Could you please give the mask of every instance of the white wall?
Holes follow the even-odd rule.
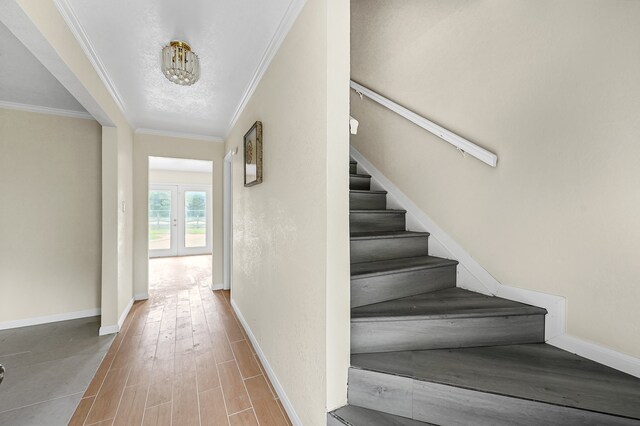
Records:
[[[222,261],[223,257],[222,206],[222,179],[224,148],[224,144],[220,142],[178,138],[145,134],[135,134],[134,149],[134,192],[135,202],[134,209],[135,213],[134,260],[134,294],[138,297],[148,294],[148,212],[149,156],[204,160],[213,161],[213,172],[210,176],[209,184],[212,185],[213,243],[212,269],[213,285],[223,284],[223,270]]]
[[[100,309],[101,257],[101,127],[96,121],[0,109],[0,329],[5,322]]]
[[[453,147],[380,106],[352,95],[352,115],[360,121],[359,134],[352,138],[353,145],[502,283],[567,297],[567,329],[570,334],[640,358],[640,318],[638,313],[640,264],[635,257],[640,250],[640,176],[638,135],[640,131],[640,55],[636,46],[640,35],[640,3],[619,0],[507,1],[352,0],[352,78],[399,103],[498,154],[498,168],[492,168],[472,158],[465,159]]]
[[[103,186],[102,211],[102,266],[101,333],[113,333],[119,330],[118,320],[122,320],[133,294],[132,270],[133,246],[133,213],[131,208],[122,209],[122,202],[127,206],[133,205],[132,170],[132,151],[133,135],[131,127],[119,106],[115,101],[91,63],[85,52],[63,19],[52,0],[17,0],[17,3],[33,26],[40,35],[53,50],[47,49],[46,56],[57,55],[60,61],[46,59],[48,63],[54,62],[59,67],[67,67],[63,73],[59,69],[53,70],[62,75],[74,75],[73,82],[66,81],[72,85],[78,83],[82,86],[83,106],[98,113],[103,125],[102,142],[102,182]],[[79,87],[66,87],[72,94]]]
[[[346,403],[346,377],[349,361],[348,121],[348,58],[349,4],[338,0],[308,0],[227,139],[227,150],[239,147],[239,154],[233,159],[233,266],[232,299],[244,317],[302,423],[306,425],[325,425],[327,409]],[[243,136],[258,119],[263,122],[263,183],[246,189],[243,185]]]
[[[149,184],[180,184],[211,185],[212,183],[212,173],[194,172],[190,172],[167,170],[149,170]]]

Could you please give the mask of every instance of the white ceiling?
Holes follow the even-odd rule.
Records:
[[[152,170],[177,171],[189,172],[212,173],[212,162],[203,160],[182,159],[163,157],[149,157],[149,169]]]
[[[44,107],[77,112],[86,112],[82,106],[9,30],[4,24],[0,21],[0,64],[2,64],[2,72],[3,78],[0,78],[0,102],[7,102],[24,105]],[[15,76],[10,79],[6,76]]]
[[[112,83],[124,106],[126,115],[136,128],[185,133],[216,137],[223,137],[229,128],[230,122],[292,0],[192,0],[186,1],[150,0],[62,0],[67,2],[80,28],[85,34],[107,77]],[[162,47],[175,38],[186,41],[199,56],[201,64],[201,80],[189,87],[179,86],[168,81],[160,71],[160,55]]]

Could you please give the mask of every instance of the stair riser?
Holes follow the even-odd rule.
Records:
[[[419,236],[404,238],[383,238],[360,240],[351,240],[350,249],[351,263],[386,260],[410,257],[424,256],[428,255],[428,236],[419,235]]]
[[[542,425],[560,426],[597,425],[629,426],[638,425],[638,421],[573,408],[465,389],[447,385],[415,380],[410,378],[354,368],[349,369],[349,378],[348,397],[350,404],[385,412],[429,423],[452,425],[506,426],[519,425],[525,426]]]
[[[426,293],[456,286],[456,265],[443,267],[402,272],[391,274],[371,276],[364,278],[351,279],[351,307],[356,307]]]
[[[349,168],[349,173],[352,174],[357,174],[357,163],[350,163]]]
[[[413,350],[440,349],[532,343],[544,343],[544,315],[517,315],[494,317],[435,319],[407,321],[389,321],[351,322],[351,353],[368,353]]]
[[[373,193],[369,194],[365,193],[350,193],[350,210],[365,210],[369,209],[376,210],[382,210],[386,209],[386,194],[381,194]]]
[[[349,188],[353,190],[370,190],[370,182],[371,178],[369,177],[358,177],[350,176],[350,184]]]
[[[390,212],[380,213],[369,212],[365,213],[350,213],[350,233],[365,232],[380,232],[403,231],[406,229],[405,220],[405,213],[388,213]]]

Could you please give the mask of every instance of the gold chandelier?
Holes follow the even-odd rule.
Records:
[[[162,49],[162,72],[168,80],[176,84],[186,86],[192,85],[198,81],[200,77],[200,66],[198,56],[193,52],[188,44],[182,41],[172,41]]]

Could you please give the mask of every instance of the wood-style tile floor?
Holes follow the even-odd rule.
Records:
[[[154,290],[152,286],[149,301],[136,302],[74,413],[69,425],[291,425],[245,333],[234,314],[229,302],[229,291],[209,291],[206,283],[194,280],[191,275],[202,273],[196,269],[182,268],[174,279],[175,285],[168,285],[165,269],[163,285]]]

